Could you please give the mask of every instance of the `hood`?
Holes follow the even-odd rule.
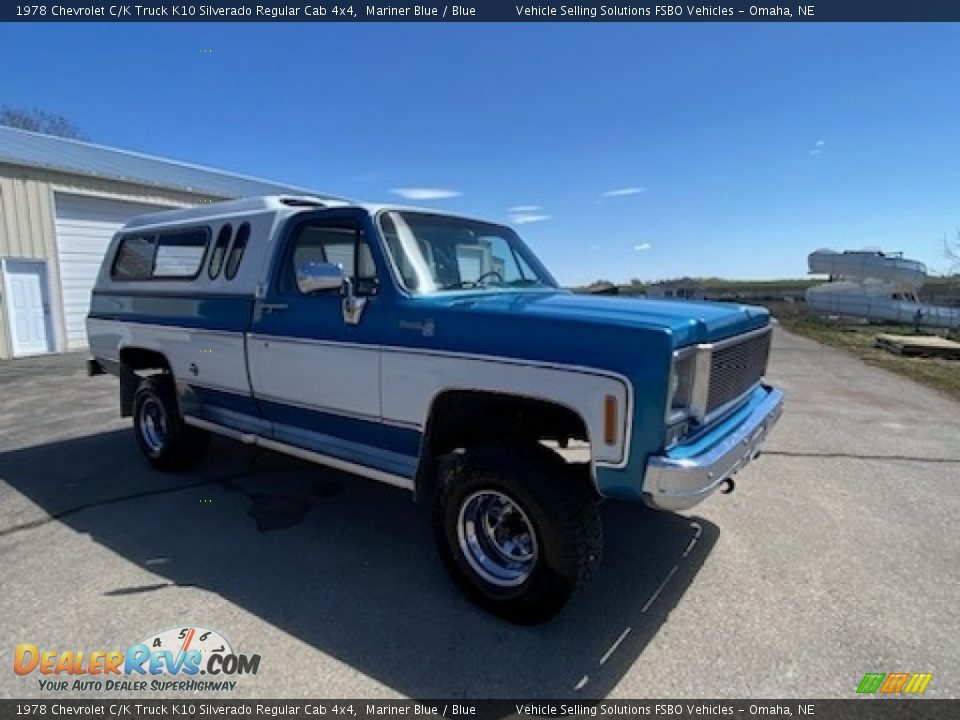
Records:
[[[511,314],[521,313],[528,316],[631,327],[668,330],[673,338],[675,348],[697,343],[711,342],[766,326],[769,322],[769,312],[763,307],[726,303],[664,300],[618,296],[604,296],[577,294],[566,292],[519,292],[484,291],[478,292],[421,296],[418,300],[434,305],[479,312]]]

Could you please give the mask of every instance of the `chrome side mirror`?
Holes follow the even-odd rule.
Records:
[[[310,294],[317,291],[330,290],[339,290],[343,288],[345,283],[345,276],[341,267],[333,263],[321,262],[308,262],[298,267],[296,271],[296,280],[299,291],[304,294]]]

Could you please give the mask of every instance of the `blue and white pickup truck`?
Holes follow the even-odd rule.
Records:
[[[767,311],[757,307],[578,295],[564,290],[510,227],[437,212],[310,197],[262,197],[147,215],[133,220],[113,238],[93,292],[88,324],[92,371],[119,375],[121,413],[133,417],[136,439],[150,463],[163,470],[183,469],[202,458],[211,432],[404,488],[433,504],[434,531],[439,552],[459,586],[480,605],[514,622],[541,622],[556,613],[601,557],[602,537],[597,504],[603,498],[634,500],[669,512],[688,509],[720,487],[732,488],[732,475],[755,456],[781,411],[782,393],[763,383],[772,334]],[[572,444],[588,449],[588,462],[567,463],[557,450]]]

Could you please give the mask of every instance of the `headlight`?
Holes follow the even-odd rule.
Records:
[[[670,376],[666,412],[666,419],[669,424],[686,418],[689,414],[693,394],[696,364],[696,352],[681,351],[675,354]]]

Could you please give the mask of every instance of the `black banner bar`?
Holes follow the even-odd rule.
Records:
[[[65,0],[61,2],[3,3],[0,9],[0,22],[208,22],[243,21],[266,22],[396,22],[405,21],[434,22],[894,22],[960,22],[960,3],[956,0],[837,0],[786,2],[709,2],[674,4],[639,0],[608,0],[604,2],[525,2],[521,0],[464,0],[460,3],[400,0],[330,1],[325,0],[254,3],[210,0],[202,3],[144,2],[128,4],[82,0]]]
[[[547,718],[669,718],[673,720],[774,717],[809,718],[816,720],[860,719],[865,720],[944,720],[957,717],[960,712],[960,700],[903,699],[866,697],[844,700],[653,700],[646,701],[531,700],[399,700],[395,701],[353,700],[206,700],[192,696],[185,700],[113,699],[85,700],[0,700],[0,720],[49,720],[53,718],[101,718],[116,720],[140,720],[159,717],[191,719],[206,718],[266,718],[272,720],[364,720],[368,718],[445,718],[451,720],[485,720]]]

